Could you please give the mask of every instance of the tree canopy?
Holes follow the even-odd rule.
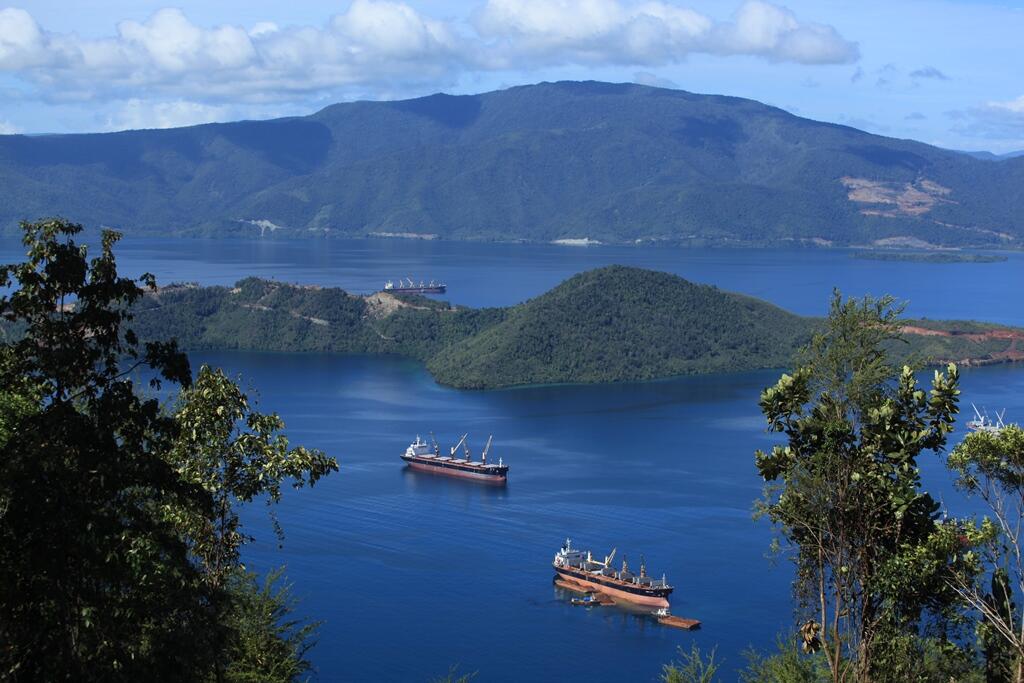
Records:
[[[135,303],[156,284],[150,274],[134,280],[118,275],[113,249],[119,235],[104,231],[96,258],[74,240],[83,228],[59,218],[23,225],[27,261],[0,267],[0,315],[15,335],[0,346],[0,677],[11,681],[224,680],[252,680],[253,661],[277,662],[260,673],[260,680],[291,680],[305,670],[303,658],[310,630],[283,620],[292,608],[287,590],[258,585],[241,569],[236,503],[267,495],[272,502],[280,498],[282,481],[311,484],[338,467],[334,460],[319,452],[288,445],[280,418],[251,411],[243,393],[222,373],[204,367],[193,386],[188,360],[172,342],[150,341],[142,345],[130,328]],[[170,380],[184,388],[178,411],[168,413],[154,396],[144,396],[131,377],[142,369],[151,374],[153,389]],[[277,656],[258,659],[268,640],[276,644]]]

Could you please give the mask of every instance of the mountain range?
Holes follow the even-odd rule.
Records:
[[[517,87],[478,95],[434,95],[405,101],[336,103],[310,116],[115,133],[0,137],[0,180],[5,188],[0,227],[11,231],[19,220],[57,214],[93,226],[111,226],[127,232],[157,235],[395,236],[448,239],[553,241],[586,239],[618,243],[654,241],[691,244],[788,244],[1019,247],[1024,239],[1024,157],[987,160],[917,142],[877,136],[850,127],[805,119],[755,101],[630,84],[559,82]]]

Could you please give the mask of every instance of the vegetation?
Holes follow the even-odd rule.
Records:
[[[674,275],[613,265],[574,276],[546,294],[511,308],[459,309],[421,297],[397,297],[383,293],[359,298],[338,289],[294,286],[249,278],[232,287],[172,286],[150,294],[136,304],[136,328],[145,339],[175,338],[186,349],[243,349],[268,351],[401,354],[424,362],[439,382],[462,388],[491,388],[536,383],[588,383],[645,380],[679,375],[783,367],[821,321],[797,316],[757,299],[687,282]],[[906,321],[901,339],[889,342],[889,350],[900,357],[910,356],[925,362],[996,362],[1014,360],[1013,352],[1024,339],[1024,331],[976,322]]]
[[[852,258],[868,260],[913,262],[922,263],[988,263],[1003,262],[1007,260],[1007,256],[986,254],[955,252],[900,252],[878,251],[858,251],[851,254]]]
[[[931,615],[950,637],[950,617],[959,600],[949,584],[953,576],[977,574],[981,567],[964,546],[981,540],[960,524],[938,522],[938,504],[920,488],[918,456],[943,449],[958,409],[958,374],[955,365],[935,373],[929,393],[919,389],[911,367],[895,368],[882,345],[899,334],[899,312],[890,299],[842,301],[836,293],[825,329],[814,337],[799,366],[762,394],[760,405],[771,430],[786,436],[786,444],[756,455],[758,471],[770,485],[761,509],[778,527],[795,555],[796,571],[794,594],[802,621],[801,634],[806,651],[823,653],[833,681],[905,680],[907,665],[916,659],[916,638]]]
[[[783,366],[809,334],[812,322],[753,298],[722,292],[711,286],[693,284],[674,275],[614,266],[576,275],[549,292],[509,311],[504,320],[465,340],[444,349],[428,362],[428,368],[440,382],[465,389],[522,384],[570,382],[584,383],[651,379],[686,374],[736,371]]]
[[[319,452],[289,447],[277,416],[254,413],[239,390],[221,373],[204,368],[194,386],[188,362],[174,342],[141,342],[130,328],[134,307],[155,284],[149,274],[137,282],[118,276],[113,250],[118,235],[105,231],[99,255],[91,260],[73,238],[82,228],[59,219],[24,225],[27,261],[0,267],[0,314],[22,334],[0,346],[0,594],[0,677],[13,681],[60,680],[93,681],[145,680],[292,681],[309,667],[304,657],[314,627],[289,618],[293,604],[286,591],[272,589],[273,576],[261,587],[241,569],[238,550],[247,537],[241,533],[234,504],[261,496],[277,501],[283,481],[310,485],[337,465]],[[154,388],[169,381],[185,387],[177,412],[164,411],[156,399],[143,397],[130,377],[139,367],[152,371]]]
[[[587,237],[607,242],[666,241],[691,244],[780,243],[827,240],[839,244],[869,244],[878,239],[917,240],[944,245],[1018,246],[1024,234],[1024,158],[991,162],[911,141],[881,137],[847,127],[808,120],[750,100],[623,84],[562,82],[538,84],[471,96],[437,95],[399,102],[356,102],[330,106],[312,116],[104,134],[0,137],[0,179],[5,189],[0,226],[11,231],[23,215],[71,214],[88,224],[154,234],[325,235],[365,236],[376,232],[434,234],[446,239],[550,240]],[[865,182],[855,202],[846,183]]]
[[[746,683],[816,683],[844,681],[989,683],[1024,680],[1024,566],[1020,539],[1024,517],[1024,430],[1017,426],[971,433],[949,455],[946,462],[961,489],[984,502],[991,515],[977,519],[949,519],[920,484],[919,458],[943,450],[959,407],[958,373],[955,365],[934,373],[929,391],[919,387],[912,368],[899,365],[891,349],[905,323],[891,298],[844,301],[836,292],[827,322],[797,358],[796,368],[762,393],[760,403],[770,430],[786,437],[768,453],[757,451],[755,465],[768,484],[758,510],[776,524],[795,563],[794,595],[797,636],[779,639],[777,651],[767,656],[751,651],[740,679]],[[694,651],[685,668],[673,663],[664,668],[680,681],[711,680],[702,675],[708,664]]]
[[[715,651],[710,652],[706,658],[697,645],[693,644],[689,653],[679,647],[679,660],[670,663],[663,666],[660,680],[664,683],[713,683],[716,673],[721,666],[715,662]]]
[[[984,502],[991,514],[981,523],[990,529],[990,541],[983,546],[986,563],[992,570],[986,575],[987,581],[970,581],[970,577],[965,577],[955,584],[956,590],[972,608],[983,616],[978,628],[986,659],[986,673],[990,680],[1024,681],[1024,614],[1019,606],[1024,597],[1024,560],[1021,533],[1024,522],[1024,429],[1016,425],[1010,425],[996,433],[984,431],[972,432],[953,450],[948,459],[948,465],[957,476],[957,484],[962,490]]]

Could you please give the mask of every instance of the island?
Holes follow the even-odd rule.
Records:
[[[867,260],[912,262],[919,263],[994,263],[1007,261],[1007,257],[1003,255],[984,254],[949,251],[915,252],[875,251],[857,251],[851,254],[852,258]]]
[[[796,351],[807,342],[821,319],[796,315],[762,300],[689,281],[672,274],[631,267],[609,266],[575,275],[544,294],[520,304],[502,308],[465,308],[420,296],[377,293],[359,296],[337,288],[291,285],[248,277],[232,287],[172,285],[148,294],[135,310],[134,330],[143,339],[176,339],[186,350],[245,350],[355,354],[396,354],[420,360],[439,383],[462,389],[489,389],[534,384],[642,381],[683,375],[746,371],[789,366]],[[909,321],[902,330],[906,343],[898,346],[908,359],[933,364],[952,362],[971,365],[1024,360],[1024,331],[981,322]]]

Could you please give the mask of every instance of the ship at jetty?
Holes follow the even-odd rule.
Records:
[[[413,469],[501,484],[506,482],[509,468],[500,457],[497,463],[488,463],[487,460],[493,437],[488,438],[487,444],[482,453],[480,461],[473,461],[467,441],[468,434],[464,434],[456,445],[450,449],[449,455],[443,457],[436,442],[428,444],[417,435],[416,439],[400,457]],[[461,447],[463,451],[463,458],[455,457]]]
[[[667,582],[665,577],[656,580],[647,575],[645,564],[642,559],[638,575],[631,572],[625,559],[623,559],[621,569],[617,572],[610,566],[616,552],[615,548],[603,561],[594,559],[590,551],[579,550],[571,546],[571,541],[567,539],[564,546],[556,553],[552,564],[560,580],[570,585],[577,586],[586,591],[594,591],[636,604],[656,608],[669,608],[668,596],[675,590]]]
[[[432,279],[429,283],[425,283],[421,280],[417,285],[410,277],[405,280],[399,279],[397,284],[389,280],[385,284],[383,291],[388,293],[407,294],[444,294],[446,291],[446,284],[442,283],[435,283]]]

